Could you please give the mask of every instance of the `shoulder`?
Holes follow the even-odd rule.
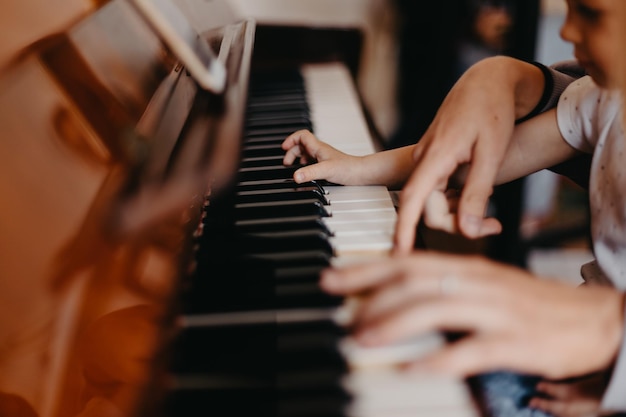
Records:
[[[605,89],[600,87],[594,82],[590,76],[584,76],[569,85],[562,94],[559,100],[558,107],[569,107],[571,111],[583,118],[593,117],[596,122],[606,123],[611,122],[615,119],[621,106],[621,101],[618,91]]]
[[[555,63],[549,66],[550,69],[561,74],[568,76],[572,79],[580,78],[586,75],[586,72],[582,66],[575,60],[563,60]]]
[[[548,66],[538,62],[530,62],[540,69],[544,77],[544,91],[540,100],[534,109],[526,116],[518,121],[519,122],[526,120],[555,107],[557,105],[559,98],[563,92],[571,83],[585,75],[584,69],[574,60],[561,61]]]
[[[585,152],[591,152],[596,143],[607,133],[607,128],[620,121],[621,100],[617,91],[604,89],[597,86],[589,76],[584,76],[570,84],[561,95],[557,107],[557,118],[560,130],[565,140],[575,147]]]

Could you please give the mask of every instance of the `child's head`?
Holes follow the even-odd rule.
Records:
[[[621,70],[623,47],[622,27],[624,23],[621,11],[621,3],[626,0],[567,0],[568,6],[567,18],[561,30],[561,35],[563,39],[573,44],[575,56],[580,63],[599,86],[606,87],[613,87],[619,84],[622,78]]]

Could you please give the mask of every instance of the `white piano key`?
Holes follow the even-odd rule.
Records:
[[[363,221],[341,222],[337,222],[333,223],[329,221],[326,224],[330,231],[335,235],[347,236],[350,235],[378,234],[384,234],[392,237],[394,232],[395,224],[396,223],[395,218],[379,219],[372,218]]]
[[[398,368],[389,367],[353,369],[343,381],[345,387],[351,392],[360,393],[349,407],[346,414],[353,417],[406,415],[417,416],[428,415],[472,416],[476,417],[480,415],[474,402],[464,382],[456,378],[439,375],[404,371]]]
[[[390,200],[390,195],[386,187],[382,186],[326,186],[324,187],[328,194],[330,199],[334,201],[358,201],[381,200]]]
[[[392,242],[389,235],[383,234],[363,234],[359,235],[344,235],[334,236],[330,238],[331,245],[335,251],[336,256],[341,256],[345,254],[356,253],[361,253],[365,254],[372,253],[388,253],[392,248]]]
[[[390,199],[386,200],[358,201],[335,201],[331,200],[331,205],[333,213],[352,213],[366,211],[370,212],[373,211],[377,212],[382,211],[390,211],[395,213],[395,208]]]
[[[361,107],[360,101],[349,72],[343,64],[306,64],[302,69],[308,94],[307,95],[315,133],[321,139],[345,152],[356,155],[364,155],[374,152],[375,148]]]
[[[342,212],[340,211],[336,213],[333,212],[332,217],[323,218],[323,221],[332,228],[332,224],[343,223],[352,223],[370,220],[385,220],[390,219],[395,220],[397,216],[395,211],[387,210],[377,210],[373,216],[374,211],[364,211],[346,212]]]

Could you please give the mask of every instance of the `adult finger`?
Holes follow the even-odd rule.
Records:
[[[459,228],[464,235],[469,238],[477,238],[483,236],[485,232],[481,232],[482,227],[493,227],[493,224],[483,226],[483,221],[489,199],[493,191],[493,187],[495,180],[501,161],[501,157],[494,157],[494,154],[504,154],[504,149],[492,149],[493,140],[484,140],[476,143],[473,154],[472,161],[469,168],[465,184],[462,191],[458,208]]]
[[[506,315],[500,314],[490,305],[478,300],[468,300],[461,297],[448,296],[421,300],[419,303],[413,303],[405,305],[382,317],[377,317],[373,320],[364,320],[362,316],[356,317],[355,340],[367,346],[377,346],[389,344],[401,341],[409,337],[434,331],[474,332],[491,331],[499,329],[508,324]]]
[[[475,238],[480,238],[501,233],[502,231],[502,224],[495,218],[483,218],[481,222],[480,229],[478,234]]]
[[[416,229],[419,220],[428,197],[433,190],[445,188],[448,179],[456,167],[456,163],[452,157],[441,155],[430,155],[426,151],[424,157],[414,170],[401,192],[396,226],[394,236],[394,249],[396,253],[409,253],[414,245]]]
[[[394,279],[404,270],[401,262],[397,262],[392,258],[383,258],[385,259],[361,263],[356,265],[340,268],[329,268],[321,272],[320,282],[320,286],[329,293],[346,295],[358,293]]]
[[[435,278],[430,276],[417,278],[408,276],[404,273],[397,273],[396,276],[391,278],[385,285],[381,285],[375,288],[364,297],[360,299],[358,310],[355,313],[355,321],[362,323],[374,322],[382,318],[391,314],[397,310],[409,309],[415,304],[419,303],[425,299],[442,295],[445,291],[449,291],[458,283],[445,282],[446,279],[455,279],[450,276],[445,278],[439,277]]]
[[[454,212],[456,209],[455,199],[448,198],[445,193],[437,191],[433,191],[427,199],[424,208],[424,212],[423,216],[425,225],[430,228],[445,231],[449,233],[455,233],[457,228],[456,214]]]
[[[467,277],[477,277],[470,280],[474,286],[481,287],[490,291],[493,286],[485,285],[483,279],[491,263],[479,257],[472,257],[446,254],[432,251],[413,252],[407,256],[389,256],[370,261],[342,267],[328,268],[321,272],[320,284],[326,291],[339,294],[350,294],[364,291],[398,279],[430,281],[438,283],[441,277],[452,276],[460,281]],[[462,289],[464,293],[469,291],[466,287]],[[459,281],[459,286],[465,285]]]
[[[457,211],[458,209],[458,198],[448,196],[448,190],[445,194],[434,190],[428,198],[425,205],[423,217],[425,225],[430,228],[444,231],[450,233],[457,233],[459,229],[459,223]],[[475,238],[479,238],[500,233],[502,229],[501,223],[495,218],[485,218],[481,220],[481,227]]]

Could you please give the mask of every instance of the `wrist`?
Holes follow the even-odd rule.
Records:
[[[516,67],[517,75],[516,74],[517,81],[515,91],[515,117],[517,121],[531,117],[538,109],[543,100],[546,87],[547,74],[538,66],[532,63],[522,62]]]
[[[545,77],[541,69],[534,64],[530,63],[514,58],[506,56],[494,56],[482,60],[469,69],[467,75],[488,83],[492,86],[496,86],[500,94],[507,94],[511,96],[511,101],[514,105],[514,112],[515,120],[523,118],[531,113],[538,105],[543,97],[545,85]]]

